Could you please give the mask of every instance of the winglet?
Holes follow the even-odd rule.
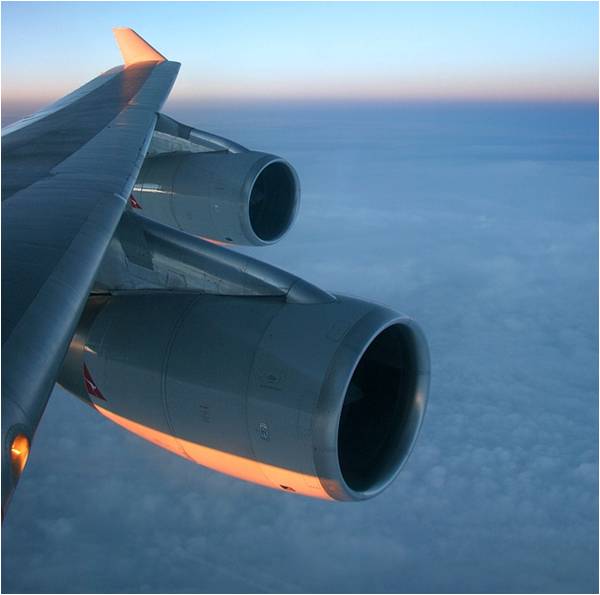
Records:
[[[129,28],[114,28],[113,32],[122,55],[126,66],[137,63],[150,61],[161,62],[168,60],[164,56],[157,51],[151,46],[140,36],[133,30]]]

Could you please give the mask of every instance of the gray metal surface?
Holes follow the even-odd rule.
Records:
[[[196,152],[203,152],[226,151],[232,153],[241,153],[249,150],[233,141],[206,131],[202,131],[181,123],[163,114],[159,114],[158,119],[150,146],[148,150],[148,156],[152,157],[164,153],[177,151]]]
[[[391,482],[410,453],[425,411],[429,374],[429,360],[426,342],[414,321],[381,306],[346,297],[315,303],[288,303],[283,297],[236,297],[166,291],[91,297],[58,381],[111,420],[163,447],[204,466],[273,488],[321,498],[360,500],[376,495]],[[367,359],[366,352],[389,328],[401,333],[402,350],[384,349],[385,367],[373,369],[362,396],[376,405],[358,417],[360,432],[367,432],[367,444],[377,444],[381,433],[388,439],[371,458],[365,481],[353,481],[344,474],[355,455],[338,439],[343,406],[356,395],[348,387],[359,365]],[[380,379],[390,373],[401,379],[386,387]],[[385,435],[385,420],[389,420],[390,435]],[[87,370],[91,385],[83,382]]]
[[[12,427],[17,425],[32,439],[106,248],[116,228],[146,153],[156,121],[156,114],[169,93],[179,68],[175,62],[149,62],[112,70],[61,101],[7,130],[2,136],[2,368],[2,499],[4,507],[17,482],[8,465],[8,451]]]
[[[123,216],[106,252],[95,281],[94,293],[111,293],[150,290],[180,291],[185,290],[215,295],[282,296],[289,302],[304,303],[326,303],[335,299],[331,294],[286,271],[205,240],[190,235],[148,219],[129,209]]]
[[[300,184],[294,168],[285,160],[277,156],[249,150],[233,141],[190,127],[160,113],[144,164],[134,187],[134,204],[146,217],[189,233],[221,242],[242,245],[267,245],[278,241],[291,227],[298,212],[300,197]]]

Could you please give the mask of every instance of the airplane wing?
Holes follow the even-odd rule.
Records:
[[[270,246],[290,230],[298,210],[301,189],[295,169],[284,159],[183,124],[159,112],[177,75],[179,64],[167,60],[129,28],[115,31],[125,62],[52,105],[2,132],[2,440],[2,504],[4,510],[24,467],[35,431],[55,381],[103,416],[131,432],[194,463],[277,490],[324,499],[357,501],[375,496],[390,485],[411,452],[424,415],[429,379],[429,357],[425,338],[413,319],[380,305],[322,290],[290,273],[228,249],[230,245]]]
[[[145,157],[157,119],[157,114],[169,93],[179,70],[179,63],[169,61],[130,29],[118,29],[114,31],[126,65],[108,71],[54,104],[4,130],[2,136],[2,456],[2,509],[3,513],[22,471],[30,445],[106,249],[120,220]]]

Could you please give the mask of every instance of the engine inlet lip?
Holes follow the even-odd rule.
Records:
[[[242,225],[249,238],[252,238],[255,245],[271,245],[278,241],[291,230],[296,221],[298,212],[300,205],[300,183],[297,173],[291,164],[284,159],[273,155],[265,154],[263,158],[258,160],[254,165],[248,175],[242,189],[242,193],[245,198],[242,220]],[[282,228],[280,232],[266,239],[257,234],[252,223],[250,213],[250,201],[255,184],[265,169],[276,164],[280,164],[284,166],[291,178],[294,187],[292,200],[293,204],[291,211],[288,218],[287,227]]]
[[[417,323],[412,319],[383,307],[375,307],[351,328],[341,342],[333,358],[319,397],[314,428],[315,443],[314,456],[316,470],[323,488],[334,500],[351,501],[370,499],[380,493],[393,482],[408,458],[416,441],[425,413],[429,388],[430,362],[429,351],[425,337]],[[409,333],[415,355],[414,371],[414,385],[412,393],[412,402],[405,432],[408,439],[403,446],[400,460],[391,473],[387,473],[365,489],[354,489],[345,479],[340,464],[338,453],[338,441],[341,414],[348,388],[357,367],[368,349],[383,332],[396,325],[404,326]]]

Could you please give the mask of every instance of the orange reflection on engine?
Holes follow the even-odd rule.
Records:
[[[203,236],[197,236],[201,239],[215,245],[222,246],[233,245],[230,243],[221,241],[210,238]]]
[[[26,464],[29,454],[30,447],[28,438],[23,434],[17,434],[12,441],[10,451],[10,457],[12,466],[14,471],[17,476],[21,474]]]
[[[118,425],[150,442],[201,465],[222,473],[253,483],[276,489],[281,489],[321,499],[331,499],[320,483],[317,477],[264,463],[174,437],[143,425],[116,414],[94,403],[97,411]],[[285,482],[284,486],[269,478],[280,478],[284,478]],[[178,443],[181,448],[176,447]]]

